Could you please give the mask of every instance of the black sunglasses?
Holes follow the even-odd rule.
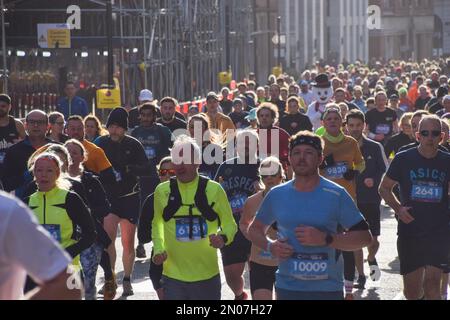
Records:
[[[434,138],[440,137],[442,133],[442,132],[437,130],[429,131],[425,131],[425,130],[420,132],[420,135],[424,137],[429,137],[430,135]]]

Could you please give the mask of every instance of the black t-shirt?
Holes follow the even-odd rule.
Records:
[[[13,146],[14,144],[18,142],[19,136],[19,132],[17,131],[15,119],[11,116],[9,116],[9,122],[7,126],[1,127],[0,128],[0,177],[2,177],[3,173],[3,165],[6,153],[9,147]]]
[[[385,150],[386,157],[388,157],[389,158],[392,153],[397,154],[398,152],[401,148],[414,142],[415,140],[410,137],[402,132],[401,132],[397,134],[388,139],[384,148]]]
[[[423,99],[420,97],[416,100],[415,105],[415,109],[418,110],[424,110],[427,104],[431,99],[431,97],[427,97],[424,99]]]
[[[430,113],[435,114],[439,111],[444,108],[442,104],[438,102],[436,102],[436,103],[430,106],[429,111]]]
[[[410,237],[427,237],[449,232],[450,214],[449,204],[450,162],[450,154],[439,151],[436,157],[432,159],[426,159],[419,153],[418,148],[413,148],[396,156],[388,169],[387,176],[391,179],[399,183],[400,189],[400,199],[402,206],[411,207],[410,214],[414,217],[414,221],[408,225],[399,220],[398,231],[399,236]]]
[[[249,197],[255,193],[254,182],[260,180],[259,173],[259,163],[253,164],[238,164],[237,158],[234,158],[223,163],[219,168],[214,181],[220,182],[227,194],[234,215],[240,215],[243,209],[244,204],[248,197]]]
[[[383,112],[379,112],[377,109],[373,109],[367,112],[366,117],[366,122],[368,125],[370,132],[374,134],[385,134],[385,140],[381,143],[384,143],[393,133],[393,122],[397,120],[397,115],[395,111],[390,108],[386,108]]]
[[[233,112],[229,114],[230,119],[232,120],[237,130],[238,129],[243,129],[249,126],[250,125],[248,121],[244,118],[247,117],[249,113],[245,111],[244,111],[240,113]]]
[[[313,127],[309,117],[300,113],[296,113],[298,114],[289,114],[280,119],[280,127],[286,131],[287,131],[290,136],[292,136],[301,131],[312,131]]]
[[[134,107],[136,108],[132,108],[129,112],[129,119],[128,117],[129,124],[129,128],[133,129],[134,128],[140,125],[139,114],[139,107]],[[177,111],[175,113],[175,117],[181,120],[186,121],[185,116],[181,113]],[[158,107],[157,106],[156,113],[156,117],[160,119],[161,115],[160,108]]]
[[[170,133],[174,133],[176,130],[181,129],[187,130],[187,123],[184,121],[180,119],[175,117],[173,121],[169,123],[166,123],[161,120],[163,119],[158,119],[157,123],[161,124],[166,127],[172,132]]]
[[[286,107],[286,101],[280,100],[273,101],[271,100],[267,102],[269,102],[275,104],[278,108],[279,116],[280,118],[285,115]]]
[[[230,100],[222,100],[220,103],[221,109],[222,107],[223,114],[228,115],[232,112],[232,101]]]

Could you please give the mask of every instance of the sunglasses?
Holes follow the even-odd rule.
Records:
[[[274,178],[280,177],[279,176],[278,172],[277,174],[271,175],[261,175],[261,179],[266,179],[271,177]]]
[[[159,171],[159,175],[162,176],[170,175],[171,176],[175,176],[176,174],[175,170],[162,169],[160,170]]]
[[[429,137],[430,135],[434,138],[440,137],[442,133],[442,132],[437,130],[429,131],[425,131],[425,130],[420,132],[420,135],[424,137]]]

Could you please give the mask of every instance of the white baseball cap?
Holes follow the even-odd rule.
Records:
[[[150,90],[146,89],[145,89],[140,92],[139,99],[140,102],[149,101],[154,101],[153,94]]]

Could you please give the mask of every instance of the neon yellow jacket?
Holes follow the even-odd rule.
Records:
[[[209,181],[206,188],[206,194],[209,204],[214,204],[213,208],[220,218],[220,230],[218,220],[212,222],[206,221],[207,227],[206,238],[184,242],[176,239],[176,231],[177,217],[183,216],[187,216],[189,210],[187,206],[182,206],[176,213],[172,219],[167,222],[163,219],[163,212],[168,203],[170,192],[170,182],[163,183],[158,186],[155,192],[154,201],[154,218],[152,224],[152,236],[155,255],[166,252],[168,257],[163,266],[163,275],[173,279],[185,282],[197,282],[211,279],[219,274],[219,270],[217,250],[210,246],[209,235],[218,234],[222,234],[226,236],[228,240],[227,245],[231,244],[237,231],[237,226],[233,217],[230,205],[225,192],[219,184],[213,181]],[[178,181],[178,186],[183,204],[195,204],[194,200],[197,189],[199,179],[198,177],[190,183],[182,183]],[[202,216],[197,208],[193,208],[193,216]]]

